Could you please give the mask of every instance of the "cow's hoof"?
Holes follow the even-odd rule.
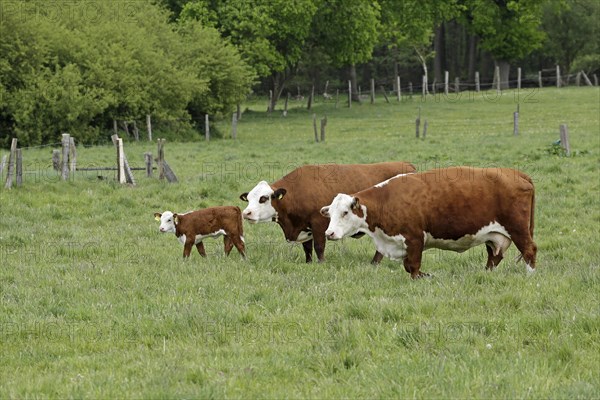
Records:
[[[411,274],[411,278],[417,280],[415,279],[428,278],[432,277],[432,275],[427,273],[419,272],[419,273],[412,275]]]

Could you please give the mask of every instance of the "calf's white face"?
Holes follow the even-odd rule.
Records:
[[[281,200],[286,193],[286,189],[279,189],[275,190],[265,181],[261,181],[249,192],[241,195],[240,199],[249,203],[242,213],[243,218],[251,223],[266,222],[274,220],[277,216],[277,212],[271,203],[272,199],[277,200]]]
[[[338,194],[330,205],[322,208],[320,211],[323,216],[330,218],[330,222],[325,233],[328,240],[338,240],[344,237],[353,235],[364,229],[369,229],[366,220],[366,207],[360,204],[357,198],[344,194]]]
[[[165,233],[175,233],[176,229],[175,225],[176,215],[170,211],[166,211],[162,213],[155,213],[154,215],[156,220],[160,221],[159,231]]]

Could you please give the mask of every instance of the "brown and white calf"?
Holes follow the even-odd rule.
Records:
[[[313,244],[319,261],[323,261],[326,240],[325,233],[328,222],[319,212],[322,206],[330,203],[336,194],[342,192],[355,192],[397,175],[416,171],[414,166],[404,162],[385,162],[370,164],[329,164],[301,166],[272,184],[262,180],[248,193],[243,193],[239,198],[249,203],[243,212],[243,218],[251,223],[275,221],[280,225],[288,242],[302,243],[307,263],[312,261]],[[372,262],[377,263],[382,259],[381,254],[376,253]]]
[[[184,246],[183,257],[185,258],[190,256],[192,246],[195,245],[200,255],[205,258],[206,254],[203,242],[204,238],[224,236],[224,246],[225,254],[228,256],[234,245],[244,259],[245,257],[245,244],[243,236],[243,226],[240,209],[235,206],[221,206],[197,210],[182,214],[174,213],[170,211],[166,211],[154,214],[156,220],[160,221],[159,231],[165,233],[174,233],[179,240]]]
[[[535,267],[537,247],[533,240],[534,218],[534,187],[530,178],[519,171],[511,169],[489,168],[456,167],[439,169],[396,177],[354,194],[338,194],[330,205],[322,208],[321,213],[331,219],[325,236],[331,241],[363,232],[371,236],[378,251],[391,259],[403,260],[405,269],[414,279],[426,275],[420,271],[422,252],[430,247],[461,252],[478,245],[485,244],[488,252],[487,268],[491,269],[499,264],[511,242],[515,243],[527,265],[528,271],[532,272]]]

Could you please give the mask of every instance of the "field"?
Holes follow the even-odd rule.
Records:
[[[247,103],[235,142],[229,139],[180,143],[166,141],[165,156],[181,182],[172,185],[136,172],[137,187],[121,186],[114,182],[114,174],[79,172],[69,182],[61,182],[50,168],[50,148],[24,149],[24,187],[0,191],[0,398],[478,398],[600,398],[600,174],[600,99],[597,87],[506,91],[499,99],[494,92],[393,102],[334,107],[334,102],[318,102],[310,112],[296,102],[285,119],[277,112],[265,115],[266,101]],[[496,271],[485,272],[486,248],[479,247],[462,254],[430,250],[425,255],[422,269],[434,277],[413,282],[400,263],[385,259],[377,268],[368,264],[375,250],[369,238],[328,243],[325,263],[305,264],[302,247],[286,243],[276,224],[244,225],[249,260],[243,262],[234,250],[228,258],[222,255],[222,240],[206,241],[208,257],[203,260],[194,249],[190,260],[182,261],[182,247],[171,234],[160,234],[152,213],[167,209],[180,212],[207,206],[230,204],[246,207],[238,197],[261,180],[273,181],[304,163],[363,163],[389,160],[409,160],[420,170],[457,165],[515,167],[531,175],[536,186],[536,240],[538,247],[538,271],[529,276],[513,245]],[[115,164],[112,145],[78,148],[79,167]],[[156,143],[126,143],[125,150],[131,164],[142,166],[144,151],[156,152]],[[312,113],[328,117],[326,142],[313,142]],[[559,124],[568,124],[573,155],[565,157],[554,143],[559,137]],[[418,106],[429,125],[426,139],[416,139],[414,130]],[[513,114],[520,103],[520,136],[513,136]],[[229,137],[228,123],[220,122],[219,130]]]

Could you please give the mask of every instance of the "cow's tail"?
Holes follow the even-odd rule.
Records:
[[[535,189],[532,185],[531,205],[530,216],[530,221],[529,228],[531,239],[533,239],[534,235],[534,229],[535,199]]]

